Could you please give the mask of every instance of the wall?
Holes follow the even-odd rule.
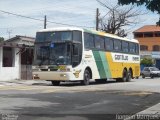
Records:
[[[160,37],[146,37],[144,38],[134,38],[137,39],[139,41],[140,45],[144,45],[148,46],[148,51],[152,51],[153,44],[154,45],[160,45]]]
[[[3,49],[4,48],[0,47],[0,81],[5,81],[17,79],[20,79],[20,54],[16,55],[17,52],[18,54],[19,49],[18,48],[14,48],[15,60],[15,61],[14,65],[15,63],[14,67],[2,67],[3,65]]]

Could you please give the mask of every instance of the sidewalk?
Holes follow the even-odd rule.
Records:
[[[49,81],[41,80],[14,80],[4,81],[0,80],[0,86],[14,86],[23,85],[27,85],[40,84],[49,84],[50,82]]]
[[[160,103],[159,103],[155,105],[142,111],[137,113],[134,115],[124,119],[125,120],[160,120]]]

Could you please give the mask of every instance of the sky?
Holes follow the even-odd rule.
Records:
[[[108,11],[109,10],[102,6],[95,0],[0,0],[0,37],[4,37],[6,39],[19,35],[34,37],[36,36],[36,31],[43,29],[44,24],[43,20],[45,15],[47,16],[47,20],[51,22],[47,24],[47,28],[52,28],[54,27],[65,26],[60,24],[55,24],[55,22],[59,23],[72,25],[75,26],[80,26],[84,28],[93,29],[95,29],[96,17],[96,8],[99,8],[100,12],[100,16],[105,16]],[[143,11],[147,11],[147,14],[146,14],[142,16],[137,24],[133,26],[128,26],[125,28],[130,30],[129,31],[128,37],[131,38],[133,37],[132,32],[137,29],[145,25],[153,25],[159,20],[159,16],[155,13],[150,12],[146,10],[144,6],[140,6],[142,7],[137,8]],[[8,14],[1,12],[2,11],[10,12],[16,14],[17,14],[42,20],[43,21],[29,19]],[[101,2],[103,2],[109,6],[111,7],[116,5],[117,4],[117,0],[101,0]]]

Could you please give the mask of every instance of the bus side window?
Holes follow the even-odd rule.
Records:
[[[129,52],[131,53],[135,53],[136,51],[136,44],[132,43],[129,43]]]
[[[101,36],[96,35],[95,38],[95,47],[98,49],[104,49],[104,38]]]
[[[112,51],[113,49],[113,40],[110,38],[105,38],[105,49],[109,51]]]
[[[140,45],[136,44],[136,53],[139,54],[139,46]]]
[[[94,36],[88,33],[84,33],[84,44],[85,48],[94,48]]]
[[[79,50],[77,44],[74,44],[73,47],[73,54],[74,56],[79,55]]]
[[[128,49],[129,45],[128,42],[124,41],[122,41],[122,51],[126,53],[128,53],[129,49],[129,47]]]
[[[72,47],[72,66],[74,67],[78,65],[80,63],[81,59],[81,55],[80,51],[81,47],[80,49],[80,44],[73,44]]]
[[[73,40],[76,41],[80,42],[81,44],[82,40],[82,32],[78,31],[73,31]]]
[[[120,40],[114,39],[114,50],[120,52],[121,52],[121,46],[122,48],[121,41]]]

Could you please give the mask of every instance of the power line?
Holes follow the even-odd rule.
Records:
[[[0,12],[7,14],[8,14],[16,16],[25,18],[34,20],[39,21],[44,21],[44,20],[36,18],[31,17],[18,14],[6,11],[2,10],[0,10]],[[66,26],[80,27],[85,28],[95,28],[93,27],[81,26],[69,24],[62,23],[51,21],[47,21],[48,23],[52,23]]]

